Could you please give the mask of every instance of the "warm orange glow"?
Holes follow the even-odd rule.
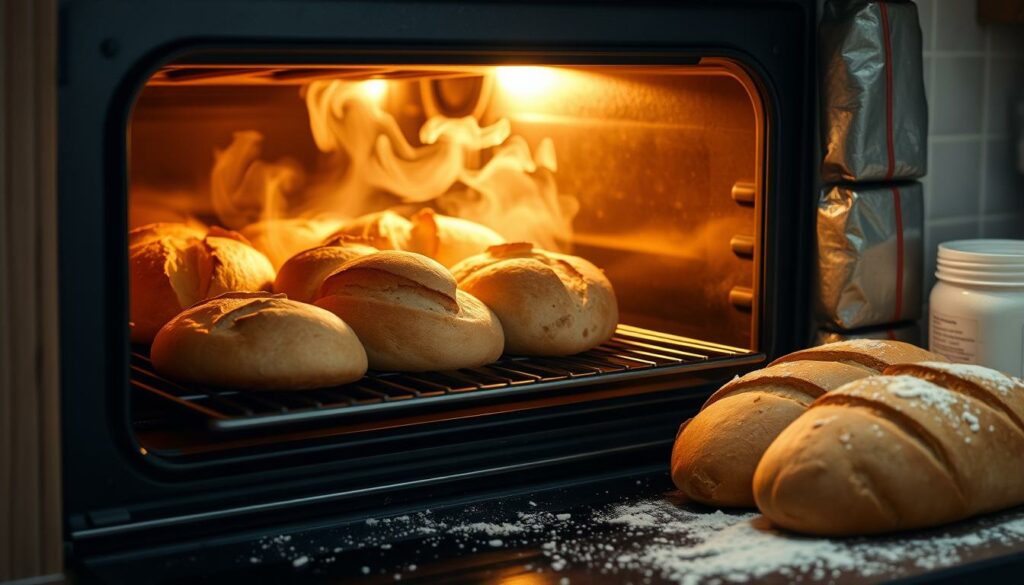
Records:
[[[360,83],[360,90],[364,96],[370,99],[371,101],[379,103],[385,96],[387,92],[387,81],[382,79],[371,79]]]
[[[507,95],[514,98],[527,99],[543,95],[550,91],[557,81],[558,72],[552,68],[536,66],[499,66],[495,70],[496,79],[502,91]]]

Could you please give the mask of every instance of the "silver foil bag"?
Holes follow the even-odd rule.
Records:
[[[833,331],[828,329],[820,329],[816,331],[813,342],[816,345],[854,339],[871,339],[900,341],[923,347],[922,332],[918,323],[911,322],[876,328],[861,329],[856,331],[842,332]]]
[[[820,31],[822,63],[822,125],[824,158],[821,173],[824,182],[850,182],[883,181],[918,178],[926,174],[928,120],[924,89],[922,58],[922,39],[916,5],[910,2],[888,2],[860,0],[828,0],[825,5]]]
[[[817,216],[818,303],[820,315],[831,327],[846,330],[913,320],[920,318],[923,271],[923,197],[921,184],[914,182],[886,185],[856,186],[836,186],[826,189],[819,200]]]

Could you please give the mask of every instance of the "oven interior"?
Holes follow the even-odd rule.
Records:
[[[314,246],[345,222],[388,209],[407,217],[423,208],[486,225],[508,241],[530,241],[544,248],[582,256],[604,270],[619,297],[620,324],[613,340],[582,354],[561,358],[504,357],[493,365],[459,371],[416,373],[372,372],[359,382],[335,388],[295,392],[247,392],[177,383],[154,371],[145,346],[131,347],[129,410],[137,451],[162,461],[201,461],[278,447],[289,442],[359,437],[376,431],[675,390],[715,380],[762,361],[760,311],[767,120],[759,88],[746,69],[729,59],[706,58],[681,64],[640,65],[546,64],[224,64],[201,59],[173,62],[156,70],[140,90],[130,114],[127,135],[128,228],[155,222],[181,222],[240,231],[277,266],[294,253]]]

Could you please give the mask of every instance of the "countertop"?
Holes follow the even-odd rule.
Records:
[[[466,504],[408,511],[379,518],[352,519],[339,523],[326,518],[321,525],[236,535],[233,541],[197,541],[93,559],[79,573],[80,580],[143,583],[251,582],[370,583],[514,583],[518,584],[621,583],[729,583],[736,582],[871,583],[903,578],[960,582],[965,570],[990,583],[1024,571],[1024,508],[934,530],[885,538],[835,540],[803,538],[776,532],[755,512],[724,512],[679,502],[665,473],[651,473],[639,477],[615,478]]]

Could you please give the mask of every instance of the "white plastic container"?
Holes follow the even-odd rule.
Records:
[[[930,295],[929,349],[956,362],[984,365],[1019,377],[1024,376],[1024,240],[991,240],[980,239],[947,242],[939,245],[936,276],[938,280]]]

